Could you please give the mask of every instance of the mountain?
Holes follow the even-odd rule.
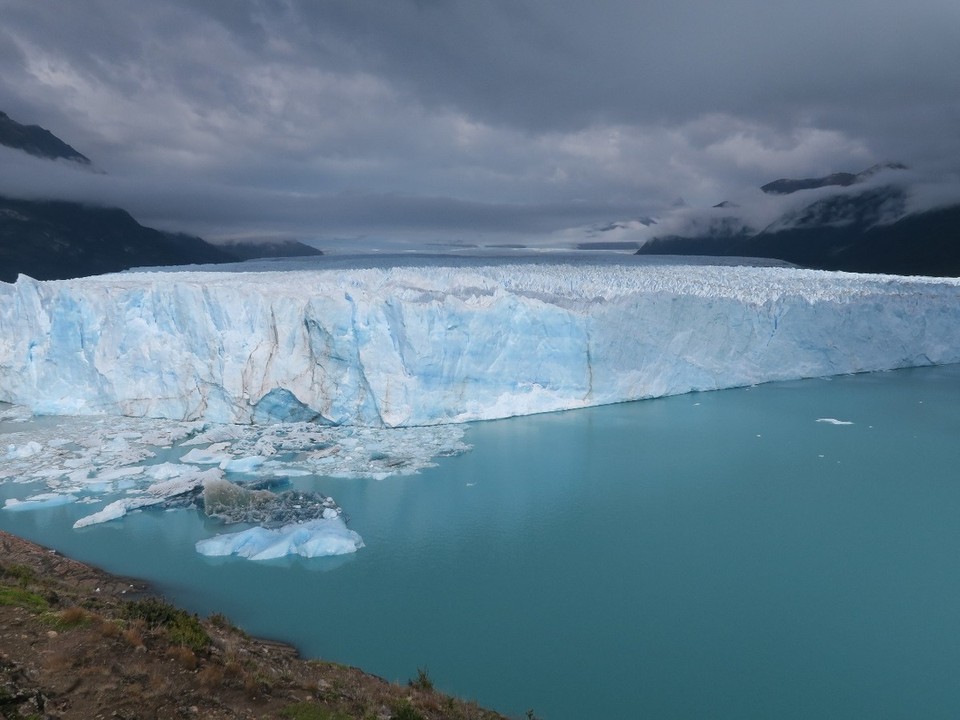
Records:
[[[79,152],[44,128],[34,125],[23,125],[13,120],[5,113],[0,110],[0,144],[46,159],[66,159],[86,165],[90,165],[90,160]]]
[[[13,282],[20,273],[39,279],[64,279],[118,271],[138,266],[172,265],[235,262],[236,257],[196,237],[159,231],[141,225],[123,209],[90,206],[68,201],[33,201],[13,199],[0,196],[0,281]]]
[[[267,241],[265,242],[236,240],[216,243],[215,247],[227,253],[238,260],[246,260],[262,258],[279,258],[313,256],[320,256],[324,253],[316,248],[294,240]]]
[[[857,175],[849,173],[835,173],[828,176],[820,178],[794,179],[779,179],[761,186],[762,191],[769,194],[789,194],[806,189],[813,189],[830,186],[848,186],[857,182]]]
[[[13,282],[20,273],[39,279],[65,279],[119,271],[135,267],[235,262],[255,258],[322,254],[319,250],[295,241],[264,243],[238,242],[217,246],[191,235],[166,232],[143,226],[121,208],[94,206],[63,200],[26,200],[0,196],[0,281]],[[88,158],[44,128],[20,124],[0,111],[0,144],[48,160],[65,159],[86,167],[92,163]]]
[[[819,178],[793,179],[779,179],[764,185],[760,188],[764,193],[781,195],[790,194],[802,190],[834,186],[845,187],[862,182],[883,169],[906,169],[906,166],[899,163],[886,163],[875,165],[862,172],[855,174],[843,172],[833,174]]]
[[[652,239],[636,252],[641,255],[654,254],[761,257],[779,259],[810,268],[905,275],[960,276],[960,204],[916,213],[907,213],[907,192],[897,185],[870,186],[859,192],[849,190],[883,169],[903,169],[902,165],[875,166],[858,174],[838,173],[821,178],[796,180],[782,179],[761,187],[768,194],[798,193],[805,190],[835,186],[848,189],[825,197],[821,195],[799,209],[784,214],[759,231],[730,216],[718,217],[707,223],[706,229],[690,236],[663,236]]]

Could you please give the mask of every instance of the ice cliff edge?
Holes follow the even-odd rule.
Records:
[[[211,272],[134,273],[41,283],[22,276],[13,284],[0,283],[0,399],[28,406],[40,413],[76,414],[97,413],[235,422],[312,419],[336,424],[419,425],[487,419],[788,379],[960,361],[960,281],[845,274],[778,268],[623,264],[519,263],[241,273]]]

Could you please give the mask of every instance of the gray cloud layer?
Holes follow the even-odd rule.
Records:
[[[0,155],[0,190],[33,196],[58,193],[123,205],[143,221],[215,236],[282,234],[313,240],[398,234],[457,238],[564,237],[576,227],[665,211],[679,196],[692,205],[709,205],[778,177],[858,170],[878,161],[900,160],[935,180],[956,178],[960,164],[960,4],[950,0],[771,3],[767,0],[682,0],[638,2],[373,0],[160,0],[135,4],[112,0],[71,3],[0,0],[0,107],[20,121],[44,125],[88,156],[108,174],[94,179]]]

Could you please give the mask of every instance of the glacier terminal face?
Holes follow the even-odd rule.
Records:
[[[42,283],[22,276],[13,284],[0,283],[0,398],[44,414],[106,414],[233,423],[285,421],[393,427],[465,422],[781,380],[924,365],[960,362],[960,280],[829,273],[788,268],[642,264],[629,257],[614,263],[452,261],[385,267],[362,266],[280,272],[170,272],[130,273]]]

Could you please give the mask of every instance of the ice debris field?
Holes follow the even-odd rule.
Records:
[[[287,490],[290,478],[316,476],[385,478],[391,475],[415,473],[432,464],[436,457],[464,452],[463,428],[455,425],[397,429],[324,427],[309,423],[278,423],[266,425],[219,425],[204,421],[185,422],[138,418],[56,417],[35,419],[24,406],[0,406],[0,482],[16,483],[27,490],[22,498],[6,499],[3,509],[10,512],[31,511],[67,503],[88,504],[92,511],[74,522],[75,529],[121,518],[129,512],[147,508],[167,509],[194,508],[228,525],[243,524],[246,529],[222,533],[197,544],[197,551],[207,555],[233,555],[260,560],[295,554],[310,557],[351,553],[363,546],[361,536],[346,527],[343,512],[333,499],[319,493]]]
[[[210,516],[249,527],[197,543],[200,553],[267,559],[293,553],[308,556],[352,552],[363,545],[332,498],[282,489],[283,479],[299,475],[354,475],[383,478],[398,472],[415,472],[437,456],[466,450],[459,423],[781,380],[960,362],[960,280],[825,273],[791,268],[648,263],[629,256],[601,262],[536,260],[505,262],[465,259],[254,272],[185,270],[115,274],[64,281],[0,283],[0,401],[14,404],[0,413],[0,481],[23,483],[40,491],[5,503],[5,511],[25,511],[70,502],[97,505],[76,527],[103,522],[146,507],[199,507]],[[28,423],[29,432],[16,431],[16,424],[35,415],[73,416]],[[102,416],[126,416],[122,424]]]

